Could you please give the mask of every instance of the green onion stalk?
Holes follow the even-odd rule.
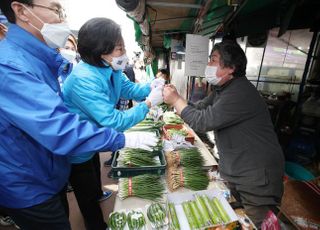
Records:
[[[209,183],[209,178],[206,172],[200,168],[186,168],[184,167],[176,168],[173,167],[168,169],[167,176],[167,183],[170,190],[173,191],[179,188],[180,187],[184,187],[193,190],[205,190],[207,187]]]
[[[119,190],[118,195],[121,200],[125,199],[131,196],[139,197],[145,199],[153,200],[157,200],[161,198],[164,193],[165,189],[165,186],[160,176],[149,174],[143,174],[145,175],[134,176],[136,177],[125,178],[121,178],[120,177],[118,187],[119,185]]]
[[[170,166],[183,166],[187,168],[200,167],[204,166],[204,159],[200,152],[195,146],[194,148],[185,149],[181,149],[176,151],[166,153],[166,159],[169,167]]]

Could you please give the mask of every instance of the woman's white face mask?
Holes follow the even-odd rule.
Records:
[[[112,57],[112,60],[111,65],[114,70],[124,70],[129,60],[126,54],[121,55],[123,56],[116,57]]]
[[[218,85],[219,83],[222,79],[221,77],[217,77],[217,75],[216,75],[218,67],[214,66],[206,66],[205,73],[205,77],[208,83],[214,85]]]

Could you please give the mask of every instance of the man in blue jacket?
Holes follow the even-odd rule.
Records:
[[[70,32],[64,21],[65,14],[58,0],[21,0],[17,1],[7,0],[0,2],[0,9],[12,24],[5,38],[0,43],[0,196],[0,208],[4,209],[22,229],[70,229],[67,213],[66,197],[63,191],[68,179],[70,170],[69,154],[82,154],[92,151],[114,151],[123,147],[145,147],[145,145],[155,145],[156,139],[146,144],[143,136],[118,133],[112,129],[98,128],[87,121],[79,121],[79,116],[68,112],[60,97],[61,92],[57,78],[70,72],[67,60],[63,59],[56,49],[64,45]]]

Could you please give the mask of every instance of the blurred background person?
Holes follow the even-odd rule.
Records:
[[[156,78],[163,78],[165,80],[165,84],[169,84],[170,82],[170,74],[168,70],[164,68],[160,68],[162,69],[159,69],[156,75]]]

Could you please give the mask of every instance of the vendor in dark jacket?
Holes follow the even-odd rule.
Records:
[[[164,101],[168,104],[173,105],[178,113],[189,126],[198,132],[214,131],[217,146],[220,156],[219,169],[222,177],[229,182],[232,193],[244,207],[247,214],[259,228],[268,211],[273,209],[280,203],[283,192],[284,159],[282,151],[277,139],[266,105],[256,88],[249,82],[245,75],[247,61],[244,52],[236,42],[230,41],[224,41],[214,46],[205,72],[205,76],[208,82],[213,85],[214,89],[210,95],[195,104],[188,104],[177,92],[174,86],[168,85],[163,89]]]

